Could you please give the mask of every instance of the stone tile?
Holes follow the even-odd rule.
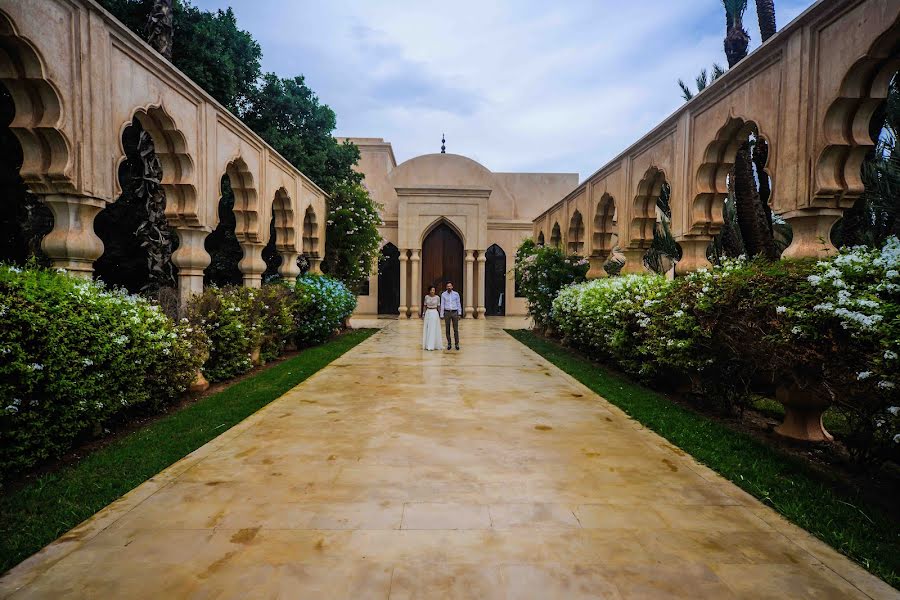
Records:
[[[487,505],[469,504],[439,503],[424,503],[406,503],[404,506],[401,529],[447,529],[451,530],[464,529],[491,529],[491,519]]]
[[[461,325],[464,344],[462,353],[425,353],[418,348],[421,322],[387,321],[377,334],[265,408],[123,497],[0,579],[0,598],[232,598],[255,597],[343,598],[703,598],[856,598],[865,589],[872,598],[896,597],[896,592],[670,445],[499,330],[504,321],[465,321]]]

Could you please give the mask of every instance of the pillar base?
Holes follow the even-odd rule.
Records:
[[[284,282],[293,284],[300,274],[300,269],[297,263],[299,257],[299,253],[291,251],[283,251],[279,253],[282,259],[282,262],[278,270],[279,275]]]
[[[44,238],[41,245],[54,267],[64,269],[72,274],[80,277],[89,278],[93,277],[93,263],[102,256],[104,248],[102,240],[94,233],[94,218],[108,203],[103,199],[70,195],[45,195],[43,200],[52,212],[54,219],[53,229]]]
[[[586,276],[589,279],[596,279],[609,277],[609,274],[605,270],[604,266],[609,259],[609,254],[604,255],[593,255],[588,257],[590,268]]]
[[[178,288],[179,310],[182,315],[190,299],[193,295],[202,293],[204,288],[203,281],[205,268],[210,264],[211,259],[204,246],[205,239],[210,233],[209,228],[176,228],[180,243],[178,249],[172,254],[172,261],[178,268]]]
[[[680,276],[704,268],[709,268],[712,266],[707,257],[707,250],[712,239],[707,238],[685,238],[677,241],[682,251],[682,259],[675,264],[675,273]]]
[[[820,259],[835,255],[838,251],[830,239],[831,229],[844,212],[839,209],[801,209],[780,215],[791,225],[793,236],[791,243],[783,253],[782,258],[792,259],[809,258],[816,258]]]
[[[833,442],[833,437],[824,427],[821,417],[830,404],[808,390],[800,389],[795,386],[790,387],[779,387],[776,391],[776,399],[784,406],[786,413],[783,423],[775,428],[776,433],[785,437],[808,442]]]
[[[622,268],[621,273],[626,274],[647,274],[648,271],[643,262],[643,258],[646,253],[646,249],[625,249],[622,252],[626,259],[626,261]]]

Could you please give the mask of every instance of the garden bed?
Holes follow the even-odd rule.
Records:
[[[508,330],[509,334],[667,440],[776,510],[794,523],[810,532],[895,587],[900,585],[900,526],[894,510],[883,510],[885,504],[896,503],[897,491],[895,486],[877,490],[871,486],[864,486],[846,471],[831,468],[835,464],[825,460],[809,447],[780,440],[766,430],[717,415],[700,413],[696,408],[642,386],[592,361],[575,351],[526,330]]]

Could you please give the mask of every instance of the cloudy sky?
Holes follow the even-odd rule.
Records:
[[[547,171],[578,172],[583,180],[682,104],[677,79],[692,81],[699,71],[715,62],[727,65],[722,48],[724,13],[720,0],[539,0],[356,0],[299,1],[269,0],[194,0],[205,10],[232,6],[242,28],[250,31],[263,47],[263,71],[273,71],[284,77],[303,74],[322,100],[335,110],[338,120],[337,136],[381,137],[392,143],[398,162],[421,154],[439,151],[441,133],[446,132],[448,151],[469,156],[495,171]],[[813,0],[778,0],[778,26],[782,27],[811,4]],[[760,42],[753,0],[745,20],[754,48]]]

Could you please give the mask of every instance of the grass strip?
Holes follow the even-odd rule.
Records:
[[[763,443],[722,423],[674,403],[662,395],[608,370],[577,353],[526,330],[506,330],[510,335],[668,441],[776,510],[788,519],[830,545],[894,587],[900,584],[900,535],[896,523],[855,493],[831,485],[801,461]]]
[[[0,573],[4,572],[140,484],[232,427],[288,391],[373,334],[376,329],[362,329],[349,332],[322,345],[304,350],[298,355],[273,366],[184,408],[93,452],[77,463],[48,474],[0,498]]]

